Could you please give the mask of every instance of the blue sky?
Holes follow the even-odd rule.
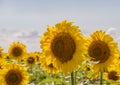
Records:
[[[59,22],[65,19],[66,19],[75,23],[74,24],[79,26],[82,32],[83,31],[85,33],[92,32],[97,29],[103,29],[105,30],[111,27],[118,28],[119,30],[120,26],[120,0],[0,0],[0,29],[18,30],[27,31],[32,29],[39,30],[42,34],[46,29],[47,25],[55,25],[56,22]]]

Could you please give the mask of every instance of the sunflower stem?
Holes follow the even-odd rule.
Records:
[[[30,73],[32,73],[32,67],[30,67]]]
[[[63,72],[62,75],[62,80],[63,78],[62,85],[66,84],[65,83],[65,77],[63,76]]]
[[[72,72],[71,75],[71,85],[75,85],[75,79],[74,72]]]
[[[110,85],[110,83],[108,82],[106,82],[106,85]]]
[[[101,70],[100,75],[100,85],[103,85],[103,72]]]
[[[75,71],[74,78],[74,85],[76,85],[76,79],[77,71]]]

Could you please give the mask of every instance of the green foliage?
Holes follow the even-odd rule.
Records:
[[[46,85],[44,84],[52,85],[50,84],[55,85],[70,85],[71,79],[70,74],[66,76],[65,77],[62,73],[54,74],[55,75],[50,74],[45,71],[41,70],[43,69],[41,68],[39,63],[38,63],[33,67],[28,67],[28,71],[30,74],[30,83],[35,83],[35,85]],[[79,84],[84,85],[99,85],[100,80],[101,79],[97,78],[92,79],[87,77],[83,69],[81,68],[75,73],[76,75],[76,85],[81,85]],[[114,82],[116,81],[109,80],[107,81],[103,80],[103,84],[107,85]],[[92,74],[93,76],[93,72],[92,71],[88,71],[87,74],[91,76]],[[85,66],[84,64],[83,66]],[[52,84],[53,83],[55,84]]]

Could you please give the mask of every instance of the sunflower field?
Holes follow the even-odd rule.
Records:
[[[26,49],[27,48],[25,44],[19,41],[16,42],[14,41],[10,44],[7,52],[3,52],[4,48],[0,47],[0,78],[0,85],[120,85],[120,72],[119,68],[120,64],[119,60],[120,60],[118,44],[112,37],[111,35],[102,30],[97,30],[93,32],[90,36],[87,36],[81,33],[80,27],[72,24],[74,23],[67,20],[63,20],[63,21],[56,23],[55,26],[48,26],[46,32],[41,36],[40,37],[40,47],[41,51],[28,52]]]

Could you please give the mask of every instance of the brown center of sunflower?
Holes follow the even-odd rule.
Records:
[[[118,76],[116,71],[110,71],[108,74],[108,78],[115,81],[119,79],[119,76]]]
[[[65,32],[61,33],[60,33],[56,36],[55,37],[52,42],[51,44],[51,48],[54,55],[57,59],[63,63],[68,61],[71,60],[76,49],[76,46],[74,41],[72,37],[67,33],[63,33]]]
[[[48,65],[48,67],[53,68],[54,68],[53,64],[52,63]]]
[[[97,47],[96,46],[93,50],[93,54],[96,56],[101,56],[102,53],[101,48]]]
[[[88,67],[85,68],[87,69],[85,70],[90,71],[90,68]]]
[[[16,57],[18,57],[22,55],[22,49],[19,47],[14,47],[12,50],[12,55]]]
[[[33,57],[29,57],[27,60],[27,62],[31,64],[34,63],[35,59]]]
[[[5,77],[5,79],[8,85],[19,85],[20,84],[22,80],[22,76],[20,72],[18,71],[10,70]]]
[[[90,45],[89,49],[88,50],[89,55],[92,59],[94,61],[99,61],[99,63],[105,63],[103,62],[107,61],[108,57],[109,59],[110,54],[110,50],[108,46],[105,42],[101,41],[93,41]]]

